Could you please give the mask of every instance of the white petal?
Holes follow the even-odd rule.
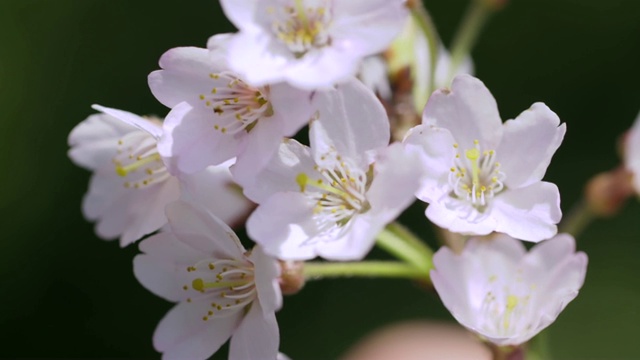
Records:
[[[363,1],[352,0],[348,1],[333,1],[333,11],[335,18],[330,29],[332,40],[331,46],[337,48],[341,51],[350,53],[354,55],[364,56],[378,53],[386,49],[394,38],[400,33],[409,15],[404,0],[369,0]]]
[[[259,31],[246,31],[235,34],[230,43],[229,50],[229,65],[233,71],[238,73],[250,84],[254,86],[261,86],[273,83],[281,82],[285,80],[284,74],[286,69],[291,66],[291,62],[296,60],[284,44],[280,44],[271,37],[264,33]],[[256,59],[260,59],[259,66],[256,66]]]
[[[301,59],[289,60],[289,65],[285,70],[285,81],[298,88],[307,90],[322,89],[326,90],[337,84],[345,83],[355,76],[360,65],[360,56],[354,54],[340,49],[334,46],[322,48],[323,49],[312,50],[306,54]]]
[[[279,330],[274,311],[263,313],[260,302],[254,301],[251,308],[242,321],[240,325],[234,333],[230,343],[229,356],[229,360],[260,360],[275,359],[278,353],[279,343]]]
[[[193,108],[187,103],[180,103],[173,108],[166,118],[163,127],[165,132],[158,144],[158,150],[165,160],[167,166],[172,174],[187,173],[194,173],[203,169],[210,165],[217,165],[236,156],[240,142],[235,136],[224,134],[215,129],[209,113],[199,108]]]
[[[243,188],[245,195],[257,203],[261,203],[265,201],[272,195],[278,192],[291,191],[298,191],[300,188],[296,180],[297,175],[301,173],[312,174],[316,172],[314,168],[315,164],[307,147],[294,140],[289,139],[282,142],[279,146],[278,151],[261,173],[254,177],[240,177],[235,175],[235,168],[231,168],[234,174],[234,178]]]
[[[496,230],[497,223],[493,217],[479,214],[470,204],[462,201],[452,199],[446,204],[441,204],[437,202],[433,202],[426,208],[426,217],[435,224],[450,231],[467,235],[486,235]],[[463,214],[467,215],[468,212],[468,216],[462,218]]]
[[[640,193],[640,114],[638,114],[631,129],[629,131],[625,142],[625,165],[634,175],[633,183],[637,193]]]
[[[68,143],[71,148],[68,153],[72,161],[78,165],[88,169],[93,170],[103,166],[104,164],[111,163],[112,158],[117,154],[118,140],[126,134],[140,130],[111,116],[106,114],[95,114],[90,116],[75,127],[70,133],[68,139]]]
[[[451,90],[441,89],[434,92],[424,110],[423,117],[423,124],[434,125],[448,129],[451,133],[461,148],[465,150],[475,148],[474,140],[478,140],[483,149],[496,149],[502,136],[502,123],[495,99],[483,83],[479,80],[469,75],[459,75],[453,81]]]
[[[430,203],[441,197],[446,193],[450,191],[448,184],[448,176],[455,157],[455,149],[453,145],[455,141],[447,129],[426,125],[419,125],[409,130],[403,142],[406,144],[416,146],[422,151],[423,155],[418,163],[423,164],[423,180],[421,189],[417,192],[416,196],[422,200]]]
[[[252,25],[256,11],[258,0],[220,0],[220,4],[226,16],[237,28],[241,29]]]
[[[546,182],[539,182],[524,188],[516,189],[508,189],[494,198],[493,203],[493,209],[491,214],[497,221],[496,231],[505,233],[515,238],[536,242],[550,238],[557,233],[556,224],[561,220],[560,200],[558,188],[554,184]]]
[[[244,183],[243,179],[256,179],[257,175],[265,168],[271,159],[276,153],[283,140],[283,131],[281,123],[272,121],[274,119],[267,119],[263,121],[258,121],[253,129],[247,135],[244,140],[243,149],[238,155],[237,160],[233,168],[233,174],[235,178],[240,179],[239,182]]]
[[[139,129],[147,132],[155,138],[158,139],[162,134],[162,128],[159,123],[155,123],[144,118],[129,112],[121,110],[110,108],[105,107],[98,105],[92,105],[92,109],[93,108],[104,113],[112,116],[130,125],[134,126]]]
[[[553,155],[560,145],[566,132],[565,124],[560,125],[560,118],[543,103],[534,103],[530,109],[524,111],[514,120],[508,120],[504,125],[504,133],[502,141],[496,152],[501,165],[501,171],[507,175],[504,181],[505,185],[510,188],[524,187],[541,180],[544,175]]]
[[[185,359],[206,359],[215,353],[229,338],[237,327],[242,318],[242,312],[238,310],[235,314],[225,317],[213,317],[209,320],[203,322],[203,317],[210,308],[210,300],[204,299],[191,302],[181,302],[169,311],[156,328],[153,338],[154,347],[163,354],[163,359],[174,359],[178,360]]]
[[[335,87],[337,89],[319,92],[316,97],[315,103],[318,109],[319,119],[311,124],[310,137],[311,147],[316,155],[324,153],[328,142],[334,145],[340,155],[354,159],[362,159],[364,154],[371,150],[379,149],[388,145],[390,136],[389,123],[384,107],[371,91],[356,79]],[[321,155],[315,156],[316,163]]]
[[[316,235],[319,231],[316,224],[313,220],[313,209],[314,205],[304,194],[297,192],[285,192],[273,195],[260,205],[247,220],[247,231],[250,237],[264,248],[265,252],[280,259],[293,260],[306,260],[316,256],[314,247],[303,243]]]
[[[160,233],[146,239],[140,243],[140,249],[144,254],[137,255],[134,259],[134,273],[136,278],[146,289],[167,300],[175,302],[180,301],[192,296],[199,297],[199,293],[192,289],[187,291],[183,289],[184,284],[190,286],[192,278],[186,269],[202,258],[202,253],[177,239],[172,233]]]
[[[176,179],[168,179],[161,183],[153,184],[143,188],[125,188],[121,177],[116,174],[112,167],[108,165],[106,168],[98,170],[91,178],[89,190],[83,200],[82,207],[84,216],[90,220],[97,220],[96,232],[101,238],[109,240],[120,236],[120,243],[123,247],[139,239],[146,234],[156,231],[167,222],[164,213],[165,205],[179,198],[179,185]]]
[[[355,261],[362,260],[369,252],[373,248],[377,234],[383,229],[386,224],[393,220],[376,214],[365,213],[354,216],[344,228],[340,229],[320,240],[315,242],[314,246],[318,255],[326,259],[336,261]]]
[[[275,259],[264,253],[263,249],[259,246],[255,246],[251,251],[250,260],[254,264],[255,282],[258,294],[258,299],[265,313],[274,312],[280,309],[282,305],[282,295],[278,281],[280,274],[280,266]]]
[[[269,98],[274,114],[268,121],[271,122],[282,122],[283,136],[293,136],[305,125],[310,121],[314,108],[312,102],[315,94],[311,92],[292,87],[286,83],[270,84],[269,91]]]
[[[216,61],[212,61],[211,54],[207,49],[192,47],[177,47],[169,50],[162,55],[160,59],[160,65],[163,70],[153,71],[148,77],[149,86],[151,91],[156,98],[167,107],[173,107],[183,101],[187,101],[195,103],[200,102],[199,95],[211,92],[211,80],[208,74],[219,72],[226,69],[226,64]]]
[[[192,247],[202,252],[207,256],[213,256],[217,258],[236,259],[243,259],[244,249],[234,232],[227,226],[205,209],[193,203],[188,203],[184,201],[177,201],[166,206],[166,212],[172,231],[179,240]]]
[[[228,165],[223,164],[215,166],[209,166],[205,170],[189,175],[184,175],[180,176],[182,192],[182,199],[189,201],[196,201],[201,204],[217,217],[223,222],[230,225],[236,224],[240,219],[247,215],[254,205],[242,195],[240,189],[235,188]]]
[[[375,164],[376,173],[369,189],[366,194],[368,200],[371,206],[369,212],[375,214],[379,221],[385,220],[391,222],[415,200],[414,194],[421,185],[421,179],[424,172],[422,168],[415,165],[420,163],[421,158],[416,148],[412,147],[407,147],[399,143],[395,143],[380,152]]]

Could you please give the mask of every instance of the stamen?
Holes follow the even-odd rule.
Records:
[[[118,175],[124,178],[130,172],[134,171],[141,167],[145,165],[161,159],[160,155],[157,153],[155,153],[145,157],[138,157],[137,161],[130,164],[126,166],[122,166],[117,164],[115,170]]]

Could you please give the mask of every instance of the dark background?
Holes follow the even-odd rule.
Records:
[[[132,276],[131,262],[137,246],[120,249],[117,243],[100,241],[80,214],[80,203],[90,175],[68,161],[66,138],[72,127],[92,113],[91,104],[97,103],[138,113],[165,115],[167,110],[154,100],[147,87],[146,75],[157,67],[157,60],[164,51],[175,46],[204,46],[209,35],[233,30],[215,0],[154,1],[107,0],[0,0],[0,307],[0,356],[158,357],[150,344],[154,327],[171,305],[143,289]],[[631,125],[640,107],[640,0],[515,0],[492,19],[473,53],[477,73],[497,98],[504,119],[512,118],[536,101],[545,101],[568,125],[568,133],[545,178],[560,186],[565,213],[580,198],[582,186],[590,176],[617,165],[615,139]],[[556,358],[639,358],[640,325],[640,207],[634,198],[616,219],[596,221],[579,240],[579,247],[588,253],[591,262],[583,291],[550,328],[551,349]],[[282,350],[294,359],[333,359],[364,335],[394,321],[431,318],[452,320],[435,295],[423,291],[407,281],[347,279],[310,283],[300,294],[285,299],[285,307],[279,314]],[[461,0],[426,1],[445,42],[449,42],[468,2]],[[434,235],[417,207],[405,219],[413,220],[412,227],[431,242]]]

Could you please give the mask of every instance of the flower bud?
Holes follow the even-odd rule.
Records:
[[[281,270],[281,274],[278,280],[280,285],[281,290],[284,295],[292,295],[297,293],[304,287],[305,283],[305,278],[303,272],[304,266],[304,262],[300,261],[286,261],[280,260],[279,262]]]
[[[613,216],[620,210],[626,199],[634,193],[632,182],[632,174],[622,166],[612,171],[601,173],[592,178],[588,183],[585,190],[585,196],[590,210],[598,216],[605,217]]]

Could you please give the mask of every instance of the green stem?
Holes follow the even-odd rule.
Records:
[[[417,268],[408,264],[392,261],[364,261],[362,262],[307,262],[304,266],[304,277],[310,280],[325,278],[346,277],[375,277],[398,278],[410,278],[415,279],[428,280],[429,276],[428,272]]]
[[[435,89],[435,78],[437,63],[439,55],[439,46],[440,42],[435,25],[431,17],[424,7],[421,0],[413,0],[407,2],[413,18],[418,25],[425,36],[429,47],[430,61],[430,80],[427,94],[431,94]]]
[[[559,232],[564,233],[568,233],[572,235],[576,238],[581,234],[596,216],[590,209],[586,201],[582,200],[574,206],[566,216],[564,216],[563,220],[559,226]]]
[[[431,254],[428,255],[416,249],[411,241],[407,241],[405,238],[400,236],[387,228],[384,228],[378,235],[376,242],[378,246],[396,257],[407,262],[417,269],[427,273],[432,267],[432,263]]]
[[[451,65],[449,75],[449,80],[456,74],[457,70],[464,60],[470,53],[483,27],[493,12],[494,8],[485,1],[479,0],[473,0],[470,5],[464,18],[453,40],[451,48]]]
[[[550,360],[552,359],[549,340],[548,330],[544,330],[534,337],[529,343],[527,347],[526,356],[526,360]]]
[[[424,259],[428,261],[430,268],[431,266],[431,260],[433,256],[433,250],[424,242],[409,230],[408,228],[397,222],[395,222],[388,225],[386,228],[397,236],[405,240],[408,245],[413,247],[417,252],[421,254]]]

